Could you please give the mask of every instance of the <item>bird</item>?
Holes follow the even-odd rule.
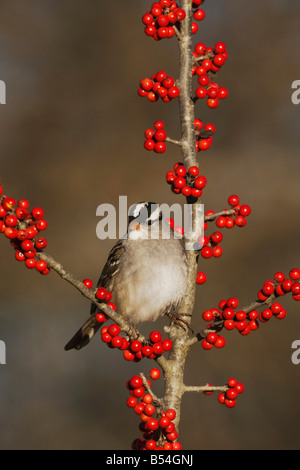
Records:
[[[131,206],[129,210],[127,232],[115,244],[111,250],[101,273],[97,286],[106,288],[112,295],[112,300],[116,306],[118,312],[133,326],[145,322],[154,322],[164,315],[172,318],[176,313],[187,286],[187,260],[182,237],[177,236],[170,224],[157,203],[142,201]],[[96,319],[96,313],[100,312],[96,304],[92,303],[89,318],[65,346],[65,350],[73,349],[78,350],[87,345],[97,332],[101,325]]]

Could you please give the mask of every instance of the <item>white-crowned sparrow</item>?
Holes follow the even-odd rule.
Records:
[[[128,228],[126,235],[115,244],[110,253],[102,272],[97,285],[105,288],[112,293],[112,300],[117,308],[117,312],[123,315],[130,323],[135,324],[148,321],[155,321],[164,314],[175,314],[186,288],[187,269],[186,256],[182,240],[176,237],[163,216],[158,204],[147,202],[142,202],[131,206],[129,211]],[[69,342],[64,349],[80,349],[90,341],[100,327],[94,315],[98,311],[96,305],[92,303],[90,312],[91,316]]]

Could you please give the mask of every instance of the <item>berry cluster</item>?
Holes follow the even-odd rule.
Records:
[[[0,233],[2,233],[9,239],[11,244],[15,250],[15,259],[21,262],[23,261],[26,267],[30,269],[34,269],[44,275],[48,274],[51,271],[44,260],[39,260],[36,256],[37,252],[44,249],[47,245],[47,240],[39,234],[47,228],[47,223],[44,217],[44,211],[40,207],[36,207],[29,211],[29,202],[25,199],[21,199],[16,202],[14,198],[3,195],[3,189],[0,185]]]
[[[217,333],[217,332],[212,331],[207,334],[206,338],[203,339],[201,343],[203,349],[208,350],[213,348],[214,346],[218,348],[222,348],[225,346],[226,342],[225,338]]]
[[[223,215],[219,216],[216,220],[216,226],[219,228],[233,228],[234,226],[243,227],[247,224],[247,218],[251,213],[251,209],[249,205],[245,204],[241,205],[238,195],[231,195],[228,199],[229,205],[235,210],[234,214],[228,215]],[[214,214],[213,210],[205,214],[207,215]]]
[[[206,103],[209,108],[214,108],[218,107],[220,100],[225,99],[228,95],[228,90],[224,87],[219,86],[217,82],[212,79],[211,74],[214,74],[219,71],[222,66],[226,61],[228,57],[226,46],[223,42],[218,42],[214,48],[208,47],[203,43],[197,43],[193,52],[194,57],[197,64],[193,66],[192,73],[193,75],[197,76],[198,86],[195,91],[196,99],[206,99]]]
[[[154,150],[154,152],[159,153],[164,153],[166,150],[166,146],[165,142],[167,135],[165,130],[164,129],[164,123],[159,120],[154,123],[154,129],[150,128],[146,129],[144,135],[146,139],[144,143],[144,148],[149,151]]]
[[[221,232],[220,231],[216,231],[211,234],[212,235],[207,236],[205,235],[201,235],[198,239],[198,244],[202,247],[201,252],[201,256],[205,259],[207,259],[213,257],[218,258],[222,255],[223,251],[222,247],[219,245],[222,241],[223,240],[223,236]]]
[[[187,170],[183,163],[177,162],[174,166],[174,170],[168,171],[166,175],[166,179],[167,183],[171,185],[172,191],[176,194],[180,193],[187,197],[190,196],[197,198],[201,197],[203,190],[207,184],[207,180],[205,176],[199,174],[199,170],[197,166],[193,166],[188,169]]]
[[[223,392],[218,395],[218,399],[219,403],[224,404],[229,408],[233,408],[236,404],[236,400],[239,394],[243,393],[244,389],[244,385],[240,382],[239,382],[234,378],[230,378],[227,384],[229,388],[226,392]]]
[[[197,152],[202,151],[208,150],[209,149],[211,145],[213,140],[212,136],[215,132],[215,127],[213,124],[209,123],[205,125],[204,124],[200,119],[195,119],[194,121],[195,135],[196,139],[195,146]]]
[[[168,339],[163,340],[160,332],[156,331],[152,331],[149,336],[149,343],[143,345],[141,341],[137,340],[129,340],[126,338],[121,336],[121,328],[116,324],[110,324],[112,325],[102,327],[101,332],[101,340],[111,348],[116,348],[123,351],[123,356],[125,360],[130,361],[138,362],[145,357],[153,359],[172,349],[172,341]],[[97,315],[103,315],[102,313]]]
[[[294,268],[289,271],[289,277],[287,277],[281,272],[275,273],[274,280],[267,280],[257,294],[258,301],[266,303],[267,307],[259,313],[256,309],[238,309],[239,305],[239,300],[235,297],[221,300],[218,305],[218,308],[214,308],[204,311],[202,315],[203,320],[211,323],[206,327],[211,330],[202,341],[202,345],[204,349],[211,349],[214,345],[218,347],[222,347],[226,344],[224,338],[220,337],[214,329],[214,323],[219,322],[216,328],[217,332],[224,328],[227,330],[237,330],[241,335],[245,336],[259,328],[260,323],[264,323],[268,321],[273,317],[279,320],[285,318],[287,313],[285,308],[276,300],[281,296],[291,292],[293,300],[300,301],[300,269]]]
[[[286,278],[285,274],[281,272],[275,273],[274,277],[274,281],[270,280],[266,281],[263,286],[259,291],[257,295],[258,299],[262,301],[266,301],[273,294],[277,297],[284,295],[290,292],[294,300],[299,301],[300,299],[300,269],[296,268],[292,268],[289,273],[289,278]],[[278,308],[274,307],[275,304],[272,305],[274,311],[273,312],[278,318],[278,315],[284,315],[283,311],[278,312]]]
[[[143,383],[143,379],[139,376],[133,376],[126,384],[129,391],[130,395],[126,402],[127,406],[132,409],[140,418],[139,430],[143,433],[143,439],[137,438],[131,445],[134,450],[179,450],[182,448],[180,442],[175,442],[178,436],[178,433],[175,428],[173,421],[176,417],[176,413],[174,409],[169,409],[166,411],[160,411],[160,407],[156,405],[152,395],[146,389]],[[160,373],[158,369],[151,369],[150,376],[154,379],[159,378]],[[151,381],[147,380],[148,387],[151,387]]]
[[[185,18],[186,14],[184,10],[178,7],[178,5],[175,1],[171,0],[162,0],[153,3],[150,10],[145,13],[142,18],[142,21],[145,26],[145,34],[151,37],[157,41],[164,38],[170,38],[175,35],[175,31],[174,26],[178,28],[181,21]]]
[[[164,71],[160,71],[148,78],[144,78],[140,80],[140,86],[138,90],[138,94],[142,97],[147,97],[150,102],[154,102],[161,98],[163,102],[169,103],[173,99],[178,97],[180,93],[179,88],[175,84],[175,80]]]

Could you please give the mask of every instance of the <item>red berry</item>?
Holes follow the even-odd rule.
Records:
[[[25,264],[27,268],[32,269],[34,269],[36,267],[36,263],[37,263],[36,259],[32,258],[29,258],[25,260]]]
[[[230,197],[229,195],[228,201],[229,205],[234,206],[235,206],[239,204],[239,197],[236,195],[231,195]]]
[[[159,425],[157,420],[153,418],[150,418],[147,422],[145,426],[149,431],[154,431],[158,429]]]
[[[135,359],[135,355],[130,351],[127,348],[125,351],[124,349],[123,355],[124,359],[130,361],[134,360]]]
[[[92,282],[90,279],[86,279],[82,281],[85,286],[89,289],[91,288],[93,283]]]
[[[198,99],[202,99],[206,97],[207,95],[207,91],[205,87],[201,86],[199,87],[195,90],[195,93]]]
[[[153,354],[153,350],[152,346],[148,345],[146,345],[142,347],[141,351],[143,356],[148,357],[149,357]]]
[[[160,342],[162,338],[161,333],[158,331],[152,331],[150,334],[149,339],[150,337],[150,339],[153,343]]]
[[[155,412],[156,411],[155,407],[151,404],[147,404],[144,409],[144,413],[148,416],[152,416]]]
[[[105,300],[106,298],[106,296],[107,292],[105,288],[101,287],[100,286],[97,290],[95,296],[96,294],[97,299],[101,300]]]
[[[34,249],[34,245],[32,241],[30,240],[25,240],[21,243],[21,247],[23,251],[29,251]]]
[[[214,344],[215,343],[219,336],[218,334],[214,332],[210,332],[206,337],[207,342],[211,344]]]
[[[227,330],[231,330],[235,328],[235,324],[234,320],[225,320],[224,322],[224,326]]]
[[[31,212],[34,219],[39,220],[43,218],[44,214],[44,213],[43,209],[39,207],[34,207],[36,208],[32,209],[32,212]]]
[[[162,342],[155,342],[153,346],[153,352],[155,355],[159,355],[163,354],[164,350]]]
[[[166,428],[168,427],[170,423],[170,419],[166,416],[162,416],[159,420],[159,422],[158,423],[161,428]]]
[[[16,204],[16,200],[10,197],[5,197],[5,198],[2,203],[2,205],[5,211],[8,211],[12,209]]]
[[[45,238],[41,237],[37,239],[35,243],[35,248],[39,250],[41,250],[47,247],[47,240]]]
[[[217,42],[215,46],[215,50],[216,52],[221,54],[225,52],[226,50],[226,46],[224,42]]]
[[[212,321],[214,318],[213,312],[211,310],[207,310],[203,312],[202,317],[204,321]]]
[[[171,350],[173,345],[171,340],[169,339],[165,339],[165,341],[164,339],[162,343],[163,349],[164,351],[168,351]]]
[[[143,396],[142,400],[145,404],[149,404],[152,403],[153,399],[151,395],[152,394],[147,393]]]
[[[192,193],[192,188],[188,186],[184,186],[181,190],[182,195],[184,195],[186,197],[190,196]]]
[[[193,166],[189,168],[188,171],[189,174],[195,177],[199,175],[199,171],[198,167],[194,166]]]
[[[196,280],[197,285],[198,284],[203,284],[207,281],[207,277],[205,273],[203,272],[198,272]]]
[[[15,253],[15,259],[18,261],[23,261],[25,260],[25,256],[23,252],[18,250],[16,250]]]
[[[156,142],[154,147],[154,151],[157,153],[164,153],[166,150],[166,146],[165,142]]]
[[[228,95],[228,90],[224,87],[220,87],[217,94],[219,99],[225,99]]]
[[[237,398],[238,394],[238,392],[233,388],[229,388],[231,389],[227,390],[226,394],[226,398],[230,399],[231,400],[235,400]]]
[[[276,281],[280,282],[284,281],[285,277],[284,273],[280,272],[276,272],[278,273],[275,273],[274,278]]]
[[[139,340],[135,340],[130,344],[130,348],[132,352],[137,352],[141,350],[142,349],[142,345],[140,341]]]
[[[272,304],[271,309],[272,313],[276,315],[280,313],[281,312],[283,308],[281,304],[277,302],[276,302]]]
[[[237,383],[235,386],[236,391],[240,394],[243,393],[244,389],[244,385],[242,383],[238,382]]]
[[[178,176],[184,177],[185,176],[187,172],[186,168],[182,165],[180,165],[176,168],[175,172],[177,175]]]
[[[295,280],[296,280],[300,279],[300,269],[294,268],[292,269],[291,269],[289,273],[290,279]]]
[[[238,381],[234,378],[230,378],[227,383],[230,388],[231,386],[231,388],[236,386],[237,382]]]
[[[152,90],[153,84],[152,80],[151,80],[148,78],[144,78],[140,80],[140,86],[143,90],[148,91]]]
[[[200,174],[195,180],[194,184],[195,188],[200,189],[206,188],[205,187],[207,183],[207,178],[205,176],[201,175]]]
[[[113,336],[111,341],[111,345],[115,348],[121,349],[120,348],[122,347],[123,343],[123,338],[119,336]]]
[[[219,394],[218,397],[218,401],[222,404],[226,403],[225,402],[225,392],[224,394],[223,392]]]
[[[196,21],[202,21],[205,17],[205,12],[201,9],[199,9],[194,12],[193,16]]]
[[[44,219],[39,219],[36,225],[36,229],[37,227],[38,231],[42,231],[46,229],[47,227],[47,221]]]
[[[143,383],[143,381],[141,377],[139,376],[134,376],[129,380],[129,384],[132,389],[133,387],[133,389],[142,387]]]
[[[206,339],[203,339],[201,343],[202,347],[206,350],[212,349],[213,348],[213,344],[209,343]]]
[[[135,408],[137,404],[138,403],[136,398],[132,396],[128,398],[126,402],[127,406],[131,408]]]
[[[233,408],[236,404],[236,400],[234,399],[232,400],[225,398],[225,402],[224,400],[225,405],[229,408]]]
[[[37,262],[35,267],[38,271],[42,272],[43,271],[47,268],[47,263],[43,260],[41,260]]]
[[[192,28],[191,30],[192,34],[196,34],[199,28],[198,27],[197,23],[193,22],[192,23]]]
[[[226,342],[225,338],[221,336],[220,335],[214,344],[215,347],[219,348],[223,348],[225,346]]]
[[[218,217],[216,221],[216,225],[220,228],[224,228],[226,226],[227,218],[223,216],[219,216],[221,217]]]
[[[121,330],[121,329],[118,324],[113,324],[109,326],[107,332],[108,330],[108,332],[112,337],[117,336],[120,334]]]
[[[207,259],[211,258],[211,257],[213,254],[213,252],[211,248],[207,246],[208,247],[203,247],[201,250],[201,254],[203,258]]]
[[[213,109],[217,107],[218,107],[219,103],[219,102],[218,98],[209,98],[208,97],[207,102],[208,107]]]
[[[178,22],[179,21],[182,21],[185,17],[186,15],[185,10],[181,9],[182,8],[177,8],[175,12],[177,17]]]
[[[242,205],[240,208],[239,212],[240,214],[241,215],[245,217],[249,215],[250,215],[251,211],[251,210],[250,206],[246,205]]]
[[[6,227],[4,230],[4,235],[8,238],[12,240],[13,239],[17,237],[18,232],[15,228],[11,227]],[[5,225],[4,226],[5,228]]]
[[[211,240],[214,244],[218,244],[219,243],[223,240],[223,236],[221,232],[217,231],[215,232],[211,235]]]
[[[150,371],[150,375],[151,379],[156,380],[160,378],[161,374],[160,370],[156,368],[152,368]]]
[[[150,151],[154,150],[155,146],[155,141],[151,139],[147,139],[144,143],[144,148],[149,151]]]
[[[17,225],[18,221],[17,217],[15,215],[11,214],[12,215],[8,215],[5,219],[5,225],[8,227],[15,227]]]

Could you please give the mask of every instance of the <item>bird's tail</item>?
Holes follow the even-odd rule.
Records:
[[[84,324],[71,339],[64,348],[66,351],[74,348],[75,349],[79,350],[88,344],[96,333],[100,327],[100,323],[96,321],[95,315],[91,315],[87,321]]]

